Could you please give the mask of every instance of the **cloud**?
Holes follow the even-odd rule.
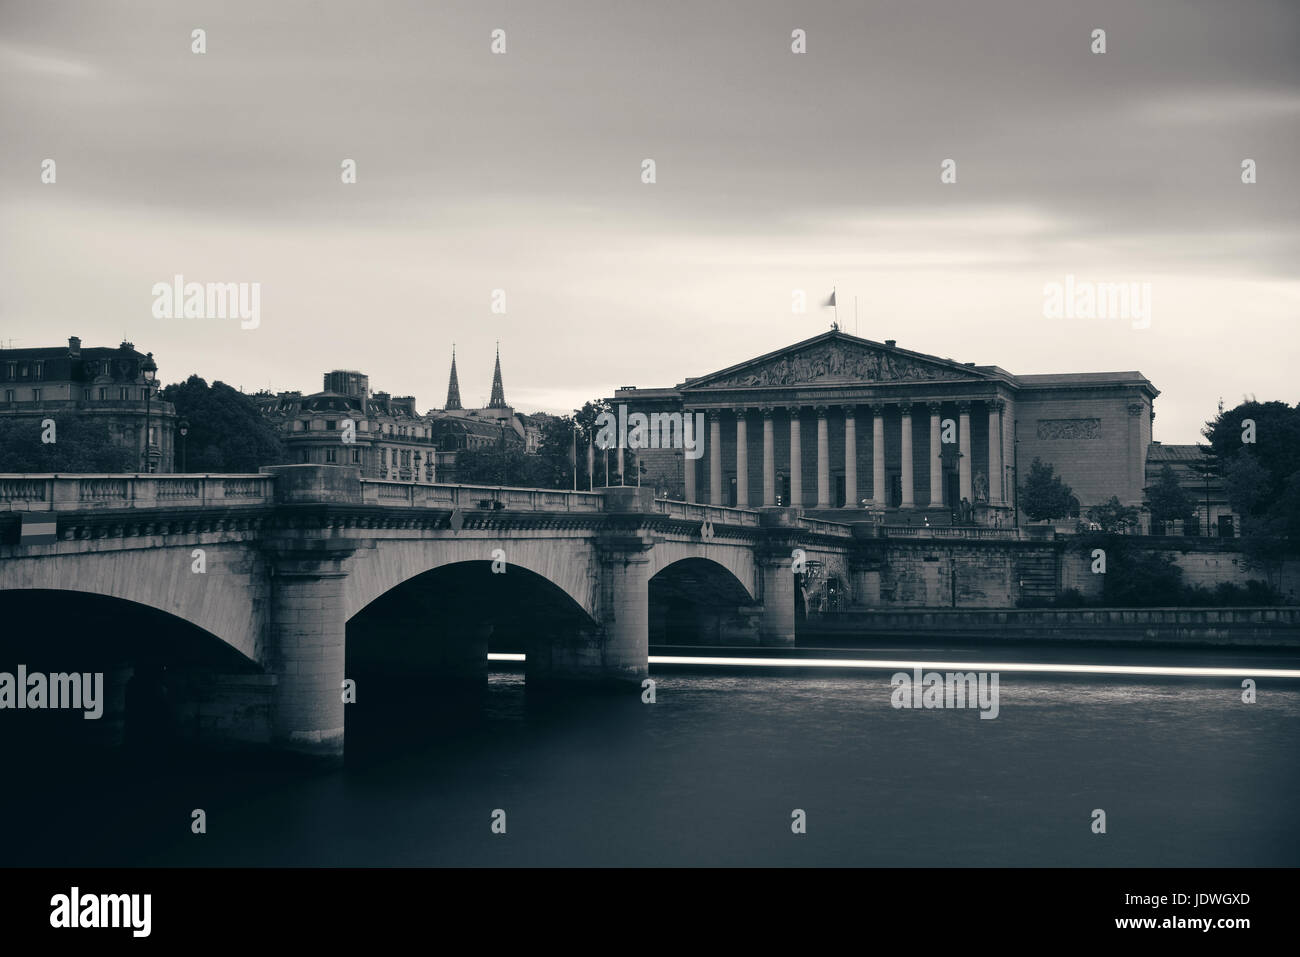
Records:
[[[88,79],[98,75],[98,71],[87,63],[82,61],[69,59],[33,49],[25,49],[0,42],[0,73],[7,72],[79,79]]]

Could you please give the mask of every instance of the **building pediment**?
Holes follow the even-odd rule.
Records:
[[[875,343],[837,332],[833,332],[685,383],[680,387],[683,392],[718,389],[792,387],[804,385],[865,384],[875,383],[980,380],[990,378],[975,369],[952,362]]]

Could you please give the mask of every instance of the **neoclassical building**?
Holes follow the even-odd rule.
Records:
[[[692,460],[680,448],[637,451],[641,481],[684,500],[746,507],[793,506],[811,510],[869,510],[892,524],[968,522],[995,525],[1014,524],[1015,488],[1035,457],[1047,462],[1072,487],[1083,509],[1116,496],[1125,504],[1141,506],[1156,389],[1139,371],[1017,376],[999,367],[960,362],[898,348],[894,340],[877,343],[834,330],[788,347],[667,388],[618,388],[610,402],[633,413],[706,413],[703,454]]]
[[[416,411],[416,398],[371,391],[367,374],[349,370],[333,370],[323,374],[323,391],[305,396],[299,392],[261,393],[256,396],[262,415],[280,431],[292,463],[359,465],[363,477],[417,483],[433,483],[437,477],[436,464],[437,443],[429,422]],[[351,442],[342,441],[348,421],[356,428]]]
[[[27,422],[36,430],[45,418],[69,415],[104,424],[114,443],[136,451],[140,472],[173,473],[177,418],[173,404],[160,400],[153,356],[137,351],[132,343],[124,341],[117,347],[83,347],[81,338],[72,335],[65,346],[0,349],[0,418]],[[156,379],[149,381],[145,371],[152,369]]]

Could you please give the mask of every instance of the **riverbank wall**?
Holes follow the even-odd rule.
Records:
[[[978,643],[982,641],[1074,642],[1221,647],[1270,647],[1300,649],[1300,606],[1274,607],[1189,608],[987,609],[907,609],[856,610],[808,615],[797,642],[812,645],[827,639],[839,642],[852,638],[910,643],[925,639]]]

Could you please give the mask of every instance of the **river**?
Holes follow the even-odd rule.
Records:
[[[1300,719],[1300,681],[1260,679],[1257,702],[1243,704],[1240,679],[1001,674],[998,718],[981,719],[977,710],[895,709],[888,672],[822,674],[693,669],[656,672],[656,701],[646,705],[634,694],[538,704],[526,696],[522,674],[493,671],[481,708],[459,723],[428,717],[418,703],[404,723],[349,736],[346,767],[308,773],[278,760],[176,758],[135,768],[117,759],[16,768],[5,783],[7,839],[0,843],[0,865],[348,865],[1245,866],[1300,865],[1296,745]],[[191,834],[192,810],[206,814],[207,834]],[[1106,834],[1092,833],[1093,809],[1105,810]],[[791,833],[796,808],[806,815],[806,834]],[[504,811],[505,834],[491,830],[496,810]]]

